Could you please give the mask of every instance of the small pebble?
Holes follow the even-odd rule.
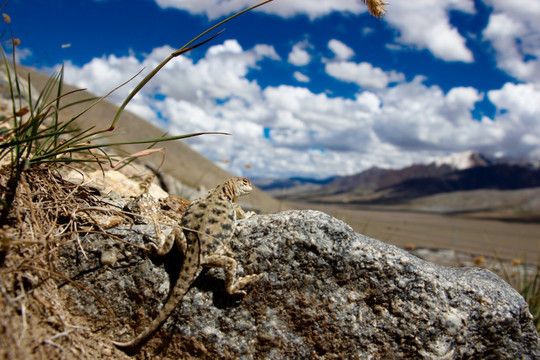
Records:
[[[117,260],[117,258],[116,254],[114,250],[106,250],[101,253],[101,259],[100,259],[102,264],[105,265],[111,266],[115,264]]]

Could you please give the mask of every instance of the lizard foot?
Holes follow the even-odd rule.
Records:
[[[231,295],[240,295],[245,296],[247,293],[241,289],[247,285],[263,277],[263,274],[258,274],[254,275],[251,275],[240,278],[232,285],[227,289],[227,292]]]

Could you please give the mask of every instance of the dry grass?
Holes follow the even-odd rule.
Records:
[[[97,199],[88,188],[62,180],[61,175],[49,166],[33,167],[22,173],[13,206],[6,223],[18,232],[12,235],[25,241],[11,240],[10,245],[15,246],[21,244],[35,243],[44,245],[74,233],[76,229],[73,215],[74,209],[85,206],[92,206],[97,204]],[[7,191],[8,167],[0,169],[0,187],[1,191]]]
[[[540,333],[540,261],[537,261],[537,266],[530,266],[526,258],[522,261],[517,259],[513,261],[508,265],[499,259],[497,265],[492,269],[522,295],[528,304],[536,328]]]
[[[43,166],[27,170],[22,174],[15,200],[1,234],[4,242],[5,260],[0,272],[0,359],[50,359],[54,358],[71,359],[95,359],[95,351],[99,351],[99,342],[91,336],[90,331],[64,308],[60,293],[57,287],[57,280],[70,280],[54,270],[54,260],[57,247],[63,243],[76,240],[80,225],[88,224],[87,231],[97,226],[92,219],[101,216],[101,211],[94,211],[93,216],[81,216],[78,210],[85,208],[98,208],[99,200],[88,188],[64,181],[54,170]],[[8,175],[5,167],[0,173],[0,189],[4,192]],[[81,291],[86,291],[83,287],[79,287]]]

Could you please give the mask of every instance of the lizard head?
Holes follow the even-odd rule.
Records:
[[[232,179],[234,181],[235,187],[235,194],[237,197],[248,194],[252,191],[252,185],[250,181],[246,178],[237,177]]]
[[[227,180],[224,184],[225,185],[223,189],[227,194],[234,202],[236,198],[247,194],[251,192],[252,188],[251,182],[248,179],[240,177],[234,177]]]
[[[252,188],[251,182],[248,179],[239,177],[234,177],[227,180],[216,188],[214,191],[218,191],[224,195],[227,198],[234,202],[235,202],[238,197],[245,195],[251,192]]]

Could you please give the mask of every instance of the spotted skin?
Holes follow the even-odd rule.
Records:
[[[158,246],[154,246],[159,254],[167,254],[175,243],[185,256],[179,277],[168,299],[159,314],[145,330],[129,342],[112,342],[119,348],[133,348],[138,346],[157,330],[172,312],[187,292],[204,267],[211,268],[223,268],[225,273],[225,290],[231,295],[246,295],[242,288],[260,278],[262,274],[252,275],[236,278],[237,264],[234,259],[226,255],[226,251],[235,231],[237,218],[247,218],[255,213],[245,213],[235,202],[238,197],[248,194],[252,189],[250,181],[244,178],[236,177],[227,180],[209,192],[208,195],[192,202],[185,212],[180,222],[180,226],[175,227],[170,236],[165,239],[161,239]]]

